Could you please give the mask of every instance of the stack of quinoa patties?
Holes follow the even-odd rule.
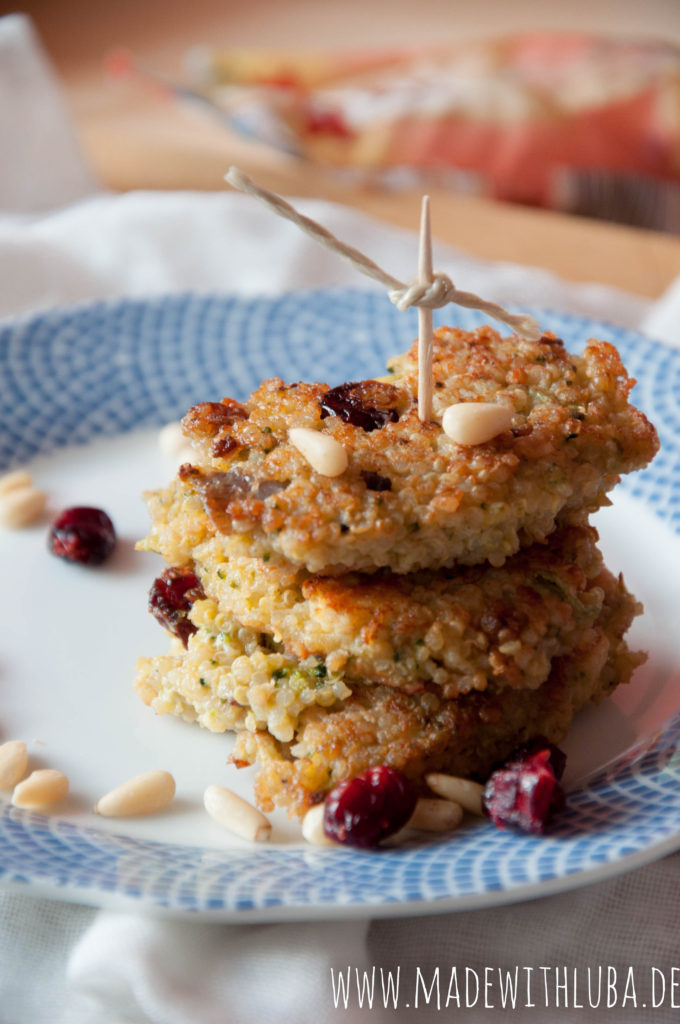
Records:
[[[388,378],[341,385],[265,381],[243,405],[230,399],[199,404],[182,421],[196,455],[166,489],[147,494],[153,527],[140,547],[160,553],[175,573],[196,575],[183,635],[172,638],[170,654],[140,660],[135,688],[158,713],[171,712],[213,730],[238,733],[231,760],[238,765],[256,764],[256,797],[264,810],[279,804],[300,815],[339,782],[373,766],[388,763],[418,783],[428,770],[482,779],[519,745],[539,734],[560,743],[576,711],[627,681],[644,656],[630,651],[623,637],[641,607],[603,563],[588,516],[605,503],[620,474],[646,466],[659,446],[654,428],[627,400],[631,382],[613,346],[592,340],[577,357],[550,333],[533,343],[483,327],[471,333],[445,327],[434,333],[434,420],[424,424],[417,416],[417,347],[390,362]],[[454,402],[497,402],[513,410],[512,427],[476,447],[457,444],[441,429],[442,414]],[[334,438],[347,452],[348,468],[336,477],[319,474],[288,439],[291,427],[306,427]]]

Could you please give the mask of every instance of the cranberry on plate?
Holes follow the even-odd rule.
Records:
[[[542,834],[553,813],[562,809],[565,804],[565,794],[559,782],[565,766],[566,756],[555,746],[542,738],[538,738],[514,752],[500,768],[493,772],[487,781],[483,796],[483,806],[492,821],[500,828],[510,828],[533,834]]]
[[[325,802],[324,819],[324,831],[328,837],[338,842],[357,847],[372,847],[404,826],[412,815],[417,799],[415,789],[401,772],[385,765],[368,769],[354,778],[341,782],[328,795]]]
[[[85,565],[98,565],[104,562],[114,549],[116,541],[115,529],[109,516],[102,509],[91,507],[73,507],[62,512],[53,523],[48,540],[50,553],[69,561]]]

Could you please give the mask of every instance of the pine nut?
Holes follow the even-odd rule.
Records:
[[[31,486],[33,482],[32,476],[26,470],[14,470],[0,477],[0,495],[3,495],[13,490],[23,487]]]
[[[302,834],[304,839],[311,844],[321,846],[335,846],[339,845],[326,835],[323,825],[325,806],[323,803],[313,806],[305,815],[302,822]]]
[[[160,770],[153,770],[136,776],[110,791],[95,804],[94,811],[102,816],[111,817],[126,817],[150,814],[159,811],[169,804],[175,795],[175,781],[170,773]]]
[[[194,463],[196,459],[196,454],[193,449],[185,446],[176,453],[175,460],[178,466],[187,463]]]
[[[216,785],[211,785],[204,791],[204,806],[209,815],[219,824],[245,839],[258,842],[269,840],[271,833],[271,825],[267,818],[256,808],[245,800],[227,788]]]
[[[512,409],[498,403],[480,402],[464,402],[449,406],[445,411],[442,418],[442,427],[447,436],[458,444],[465,445],[479,445],[487,442],[510,427],[514,413]]]
[[[26,744],[22,741],[15,740],[6,742],[0,746],[0,789],[12,789],[25,775],[28,762]]]
[[[408,828],[434,832],[452,831],[460,825],[464,813],[463,809],[459,804],[446,800],[434,798],[420,798],[417,802],[415,809],[407,824]]]
[[[325,476],[332,477],[340,475],[347,469],[348,463],[347,452],[341,444],[329,435],[308,428],[296,427],[289,430],[288,437],[290,442],[303,456],[314,470]]]
[[[471,780],[440,773],[430,773],[425,776],[425,780],[430,789],[440,797],[460,804],[466,811],[479,816],[483,816],[482,797],[485,788],[480,784]]]
[[[182,428],[179,422],[172,422],[167,424],[159,431],[158,438],[158,444],[163,454],[174,458],[181,451],[187,447],[188,443],[183,433]]]
[[[63,773],[53,769],[43,769],[35,771],[24,780],[15,786],[11,803],[18,808],[33,810],[39,810],[57,803],[67,795],[69,787],[69,781]]]
[[[44,512],[48,496],[43,492],[31,486],[21,486],[0,495],[0,525],[10,529],[18,529],[29,525],[37,520]]]

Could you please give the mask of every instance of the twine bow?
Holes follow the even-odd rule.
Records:
[[[478,310],[510,326],[515,332],[528,340],[537,341],[542,333],[539,324],[532,316],[521,314],[512,314],[496,303],[490,302],[472,293],[458,289],[448,275],[438,272],[434,273],[431,282],[424,283],[417,279],[407,285],[385,271],[359,250],[344,243],[314,220],[300,213],[290,204],[275,193],[258,185],[236,167],[231,167],[224,179],[235,188],[257,198],[277,214],[293,222],[304,232],[318,242],[347,260],[359,271],[384,285],[387,289],[389,299],[402,312],[411,307],[440,308],[450,303]]]

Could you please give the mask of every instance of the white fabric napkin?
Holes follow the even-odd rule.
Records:
[[[334,254],[312,242],[291,224],[277,218],[252,199],[233,192],[225,185],[225,193],[130,193],[120,196],[93,196],[43,217],[2,214],[2,196],[0,192],[0,316],[61,304],[120,295],[154,295],[180,290],[273,294],[288,289],[311,288],[332,284],[364,288],[378,287]],[[605,318],[625,326],[638,326],[650,303],[625,292],[595,284],[568,284],[547,271],[476,260],[446,246],[435,245],[435,268],[450,274],[459,286],[499,302],[525,304],[538,308],[567,308],[574,312]],[[417,273],[413,234],[380,224],[355,211],[323,201],[305,200],[296,205],[342,239],[365,251],[376,262],[401,280],[410,280]]]
[[[533,989],[522,992],[512,1019],[532,1022],[621,1020],[665,1022],[676,1019],[680,1002],[680,953],[677,924],[680,901],[680,854],[616,879],[552,898],[487,910],[407,920],[235,925],[204,924],[79,907],[0,890],[0,1024],[293,1024],[392,1020],[412,1022],[458,1018],[473,1022],[496,1021],[502,1013],[498,983],[485,970],[533,968]],[[21,155],[14,167],[0,174],[0,315],[10,316],[45,307],[110,296],[159,294],[188,289],[253,294],[332,284],[367,285],[355,272],[245,197],[229,194],[167,194],[95,195],[39,215],[54,176],[36,169],[33,200],[16,187],[31,148],[5,149]],[[462,286],[499,301],[571,310],[643,328],[673,344],[680,318],[680,283],[657,306],[606,287],[567,284],[541,270],[483,263],[437,245],[435,262]],[[401,278],[413,275],[416,238],[343,208],[320,202],[303,202],[301,208]],[[88,171],[78,161],[68,121],[61,119],[62,136],[53,136],[50,145],[72,162],[73,175],[64,172],[64,188],[50,193],[54,207],[95,188]],[[635,1007],[625,983],[629,966],[639,972],[638,985],[648,984],[652,966],[663,975],[667,990],[663,1007],[643,1009],[640,988]],[[14,20],[19,49],[38,70],[21,85],[31,109],[42,89],[54,92],[49,74]],[[379,968],[402,979],[398,1011],[384,1008]],[[601,1008],[587,1007],[586,971],[605,970]],[[360,1006],[354,974],[376,970],[373,1006]],[[338,974],[351,968],[347,1010],[337,989]],[[470,1006],[474,992],[464,993],[465,969],[482,984],[479,998]],[[0,123],[16,133],[23,120],[0,109]],[[550,1006],[543,1003],[541,966],[550,969]],[[460,976],[460,1009],[451,998],[452,967]],[[0,60],[0,94],[15,63]],[[418,972],[429,991],[429,1005],[421,988],[418,1008],[415,1004]],[[0,47],[7,38],[7,22],[0,21]],[[432,983],[438,969],[439,1007]],[[617,1005],[606,1008],[614,991]]]

